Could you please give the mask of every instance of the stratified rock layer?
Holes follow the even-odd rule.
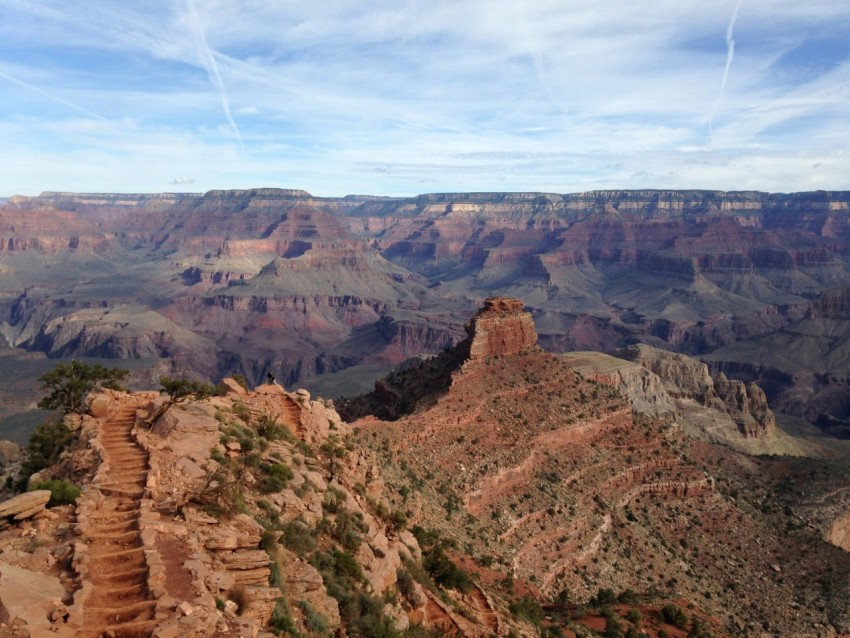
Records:
[[[498,297],[485,299],[484,306],[466,327],[471,339],[468,358],[475,359],[498,355],[512,355],[537,345],[537,334],[531,314],[524,310],[524,303],[517,299]]]

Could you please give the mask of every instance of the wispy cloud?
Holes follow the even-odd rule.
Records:
[[[19,79],[7,73],[0,71],[0,77],[10,82],[37,94],[51,101],[64,106],[71,110],[89,117],[97,119],[105,119],[101,116],[88,109],[63,98],[53,94],[44,89]]]
[[[261,185],[303,187],[321,194],[417,192],[424,178],[434,190],[585,190],[595,187],[694,187],[788,189],[846,185],[850,159],[836,150],[850,145],[850,72],[844,51],[822,39],[850,36],[850,6],[830,0],[722,0],[712,3],[649,0],[566,3],[561,0],[431,0],[424,2],[334,0],[318,3],[218,0],[214,2],[151,0],[143,5],[90,0],[84,13],[54,0],[4,0],[0,56],[0,162],[16,166],[0,174],[0,194],[48,189],[157,190],[180,175],[194,175],[193,190]],[[808,50],[822,56],[813,72],[802,72]],[[782,73],[792,58],[795,72]]]
[[[214,54],[207,41],[203,25],[197,12],[194,0],[187,0],[188,10],[188,16],[199,58],[209,75],[210,79],[217,90],[220,98],[225,117],[234,135],[244,149],[244,142],[240,131],[231,113],[230,102],[225,84],[222,79]]]
[[[730,69],[733,61],[735,49],[735,41],[733,35],[735,23],[736,23],[741,4],[741,0],[737,0],[735,7],[726,30],[726,37],[727,55],[720,88],[718,95],[714,103],[708,122],[709,134],[713,134],[713,121],[724,95],[729,74]]]

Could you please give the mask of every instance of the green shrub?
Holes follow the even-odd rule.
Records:
[[[80,488],[74,484],[66,480],[60,480],[53,479],[45,481],[34,483],[29,490],[49,490],[51,494],[48,506],[72,504],[81,493]]]
[[[278,635],[289,634],[293,636],[298,636],[298,631],[292,619],[284,598],[278,598],[269,623],[270,628]]]
[[[270,441],[283,440],[287,440],[287,435],[292,436],[286,426],[279,424],[274,416],[270,414],[262,414],[257,423],[257,431],[259,435]],[[288,441],[291,443],[294,441]]]
[[[331,536],[347,550],[354,552],[359,548],[362,541],[360,533],[368,531],[368,526],[364,521],[362,516],[359,512],[355,514],[343,509],[337,513],[333,524],[330,529]]]
[[[49,421],[39,425],[34,431],[26,448],[21,469],[21,476],[24,480],[33,474],[52,465],[57,461],[60,454],[72,438],[72,432],[61,422]]]
[[[323,502],[323,508],[327,513],[335,514],[341,510],[346,500],[346,494],[342,491],[333,487],[329,487],[325,495]]]
[[[315,537],[307,524],[299,520],[295,520],[283,525],[282,532],[283,532],[279,542],[286,548],[303,557],[316,549],[316,541]]]
[[[240,401],[236,400],[233,404],[232,409],[233,414],[242,420],[246,424],[250,424],[251,420],[251,413],[249,408],[245,404]]]
[[[631,622],[635,624],[640,623],[643,618],[642,614],[639,610],[635,609],[630,609],[627,615],[627,619]]]
[[[410,598],[413,594],[415,590],[415,583],[414,579],[409,572],[402,568],[397,569],[397,588],[399,593],[406,598]]]
[[[310,562],[315,568],[321,572],[326,572],[337,578],[352,581],[359,583],[365,582],[365,577],[361,567],[350,553],[343,551],[334,548],[326,552],[318,552],[311,558]]]
[[[509,610],[515,617],[523,619],[535,625],[540,624],[543,619],[544,615],[543,611],[538,602],[530,596],[526,595],[509,604]]]
[[[662,607],[661,612],[661,616],[665,623],[672,625],[678,628],[684,629],[688,624],[688,618],[681,608],[673,604],[667,604]]]
[[[467,573],[452,562],[448,557],[443,548],[442,544],[437,544],[432,548],[423,552],[423,565],[434,580],[441,586],[457,590],[464,593],[468,591],[471,587],[471,579]]]
[[[247,391],[250,391],[247,381],[243,374],[239,373],[234,373],[231,378],[235,381],[244,389]]]
[[[590,602],[592,606],[601,607],[613,604],[617,599],[615,592],[609,588],[602,588],[592,597]]]
[[[311,606],[309,602],[305,600],[300,600],[297,605],[301,608],[304,618],[304,623],[306,628],[313,633],[326,634],[328,630],[327,620],[317,611]]]
[[[267,493],[279,492],[286,486],[287,482],[293,478],[293,473],[290,467],[282,463],[261,463],[259,467],[261,476],[259,478],[258,487],[261,492]]]

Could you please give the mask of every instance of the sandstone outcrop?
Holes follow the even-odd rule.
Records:
[[[19,521],[29,518],[43,511],[46,507],[51,495],[50,490],[38,490],[24,493],[0,503],[0,518],[9,518]]]
[[[485,300],[484,305],[467,326],[467,331],[470,337],[469,358],[473,360],[489,356],[508,355],[516,354],[537,345],[537,335],[532,317],[524,308],[523,302],[517,299],[498,297],[492,297]]]
[[[799,521],[787,508],[781,525],[768,488],[758,501],[766,514],[743,514],[736,501],[747,488],[737,481],[753,480],[758,472],[752,460],[730,450],[729,441],[767,446],[775,434],[771,415],[762,413],[764,394],[720,376],[712,378],[704,364],[677,354],[637,348],[646,361],[629,361],[595,353],[548,354],[529,346],[507,355],[470,357],[471,329],[469,340],[440,355],[409,362],[384,379],[360,406],[379,408],[382,399],[390,405],[391,422],[379,409],[353,423],[362,441],[373,441],[393,463],[386,480],[417,493],[417,524],[440,533],[467,552],[484,555],[488,569],[504,570],[518,582],[529,581],[547,598],[566,590],[574,601],[588,600],[601,587],[645,589],[663,572],[679,595],[712,589],[699,603],[725,619],[728,627],[771,619],[787,630],[793,625],[805,635],[815,618],[799,622],[800,603],[777,592],[776,583],[811,560],[790,549],[787,527]],[[427,618],[446,632],[475,635],[463,617],[486,618],[487,605],[468,596],[442,606],[426,593],[427,603],[411,618]],[[711,413],[710,423],[724,432],[704,430],[702,439],[722,440],[727,446],[714,446],[687,435],[704,424],[694,415]],[[740,605],[739,591],[759,591],[758,613]],[[427,376],[445,370],[453,379],[448,386],[426,383]],[[509,318],[521,310],[517,303],[494,302]],[[830,617],[849,617],[850,606],[836,603]],[[848,561],[820,543],[819,550],[850,568]],[[413,402],[405,414],[396,412],[401,396]],[[804,577],[793,586],[817,597]],[[753,554],[762,562],[754,568]],[[734,483],[736,498],[728,496]]]
[[[617,351],[617,355],[640,364],[664,380],[669,394],[678,399],[690,399],[706,407],[726,413],[735,423],[740,434],[747,439],[769,435],[776,427],[775,417],[768,406],[764,391],[754,383],[746,383],[728,379],[722,372],[712,379],[706,364],[680,354],[663,351],[643,345],[635,345]]]

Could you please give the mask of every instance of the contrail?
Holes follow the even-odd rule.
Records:
[[[227,122],[239,142],[240,146],[244,151],[244,145],[241,133],[232,116],[227,91],[219,72],[218,66],[212,51],[207,42],[204,31],[193,0],[188,0],[188,4],[191,21],[191,25],[195,38],[199,57],[213,84],[217,88]]]
[[[105,121],[106,118],[87,109],[62,98],[56,96],[48,92],[41,88],[28,83],[21,80],[4,72],[0,71],[0,77],[5,79],[28,90],[35,92],[55,102],[63,105],[73,110],[92,118]]]
[[[523,25],[527,39],[527,43],[531,51],[537,77],[543,89],[547,96],[560,110],[562,117],[568,118],[569,114],[568,109],[556,97],[548,81],[543,61],[542,51],[538,43],[532,35],[527,16],[527,0],[523,0],[520,4]]]
[[[727,58],[720,89],[719,93],[716,99],[709,119],[708,126],[710,135],[713,134],[712,123],[724,95],[726,85],[730,69],[734,56],[735,42],[733,36],[733,32],[742,0],[738,0],[728,25],[726,33],[727,54]]]

